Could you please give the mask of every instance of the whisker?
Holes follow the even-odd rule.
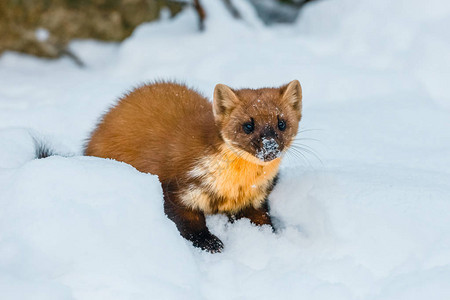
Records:
[[[295,144],[290,147],[297,147],[301,148],[303,147],[308,149],[314,152],[316,152],[311,146],[304,144],[302,144],[298,143],[300,144]]]
[[[296,149],[289,149],[293,151],[287,151],[286,154],[285,153],[287,159],[299,159],[305,163],[306,165],[311,166],[311,164],[305,155]]]
[[[318,131],[323,131],[323,129],[302,129],[298,131],[297,134],[303,133],[303,132]]]
[[[315,138],[310,138],[303,137],[299,138],[294,138],[296,139],[292,140],[292,144],[293,143],[304,140],[311,141],[321,142],[320,140]]]
[[[294,146],[290,148],[298,151],[302,150],[309,154],[311,154],[313,156],[323,165],[323,161],[322,161],[317,153],[310,147],[306,145],[298,146],[300,145],[294,145]]]

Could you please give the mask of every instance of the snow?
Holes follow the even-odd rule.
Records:
[[[256,153],[256,157],[263,161],[266,159],[273,159],[277,158],[281,156],[281,151],[279,150],[279,146],[275,139],[272,138],[268,139],[264,137],[262,140],[262,148]]]
[[[43,42],[49,39],[50,34],[48,30],[44,28],[37,28],[35,32],[35,36],[37,40]]]
[[[445,0],[418,1],[322,0],[306,6],[295,25],[264,27],[246,1],[235,1],[246,21],[240,22],[225,13],[220,1],[204,1],[209,17],[205,32],[197,33],[197,20],[193,11],[186,11],[175,19],[141,26],[121,45],[77,40],[70,48],[87,64],[81,69],[68,59],[52,61],[6,52],[0,60],[0,299],[371,299],[436,299],[450,299],[450,95],[447,87],[450,77],[450,6]],[[81,156],[82,145],[99,118],[118,98],[133,87],[160,78],[168,78],[186,82],[211,98],[215,83],[223,83],[236,88],[280,85],[299,78],[303,89],[303,118],[294,151],[290,151],[283,160],[280,180],[270,197],[271,212],[278,232],[274,235],[268,227],[257,228],[244,219],[231,224],[221,215],[208,217],[208,226],[226,245],[222,254],[209,254],[194,248],[179,236],[174,224],[163,215],[161,187],[156,176],[141,173],[126,164],[110,160]],[[62,155],[34,161],[33,136],[44,141]]]

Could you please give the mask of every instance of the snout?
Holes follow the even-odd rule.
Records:
[[[256,157],[265,162],[268,162],[273,160],[281,156],[281,150],[279,145],[277,141],[273,138],[269,138],[263,137],[261,140],[261,146],[256,153]]]

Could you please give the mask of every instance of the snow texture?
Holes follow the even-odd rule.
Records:
[[[271,160],[280,157],[281,153],[278,143],[272,138],[268,139],[264,137],[262,140],[262,146],[257,152],[255,156],[261,160]]]
[[[246,1],[234,1],[246,21],[233,20],[222,6],[222,1],[203,1],[209,17],[203,34],[198,32],[196,14],[190,9],[174,19],[139,26],[130,38],[120,45],[88,41],[74,41],[70,48],[87,64],[81,69],[68,59],[52,61],[6,52],[0,60],[0,299],[68,299],[228,299],[439,300],[450,299],[450,91],[450,4],[445,0],[378,0],[322,0],[306,6],[295,25],[264,27]],[[174,224],[164,216],[161,189],[156,176],[140,173],[127,164],[105,159],[81,156],[82,145],[101,115],[125,92],[138,84],[161,78],[184,81],[210,97],[215,84],[223,83],[235,88],[277,86],[299,78],[303,88],[303,118],[297,140],[284,159],[279,182],[269,199],[277,234],[267,227],[257,228],[244,219],[231,224],[221,215],[208,217],[209,228],[226,244],[223,253],[212,255],[194,248],[179,236]],[[71,155],[34,160],[33,136],[49,141],[56,152]]]

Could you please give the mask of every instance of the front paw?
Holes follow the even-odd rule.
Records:
[[[202,231],[192,235],[190,239],[193,243],[194,246],[202,249],[207,251],[211,253],[220,253],[222,250],[224,246],[222,241],[217,237],[208,231]]]

